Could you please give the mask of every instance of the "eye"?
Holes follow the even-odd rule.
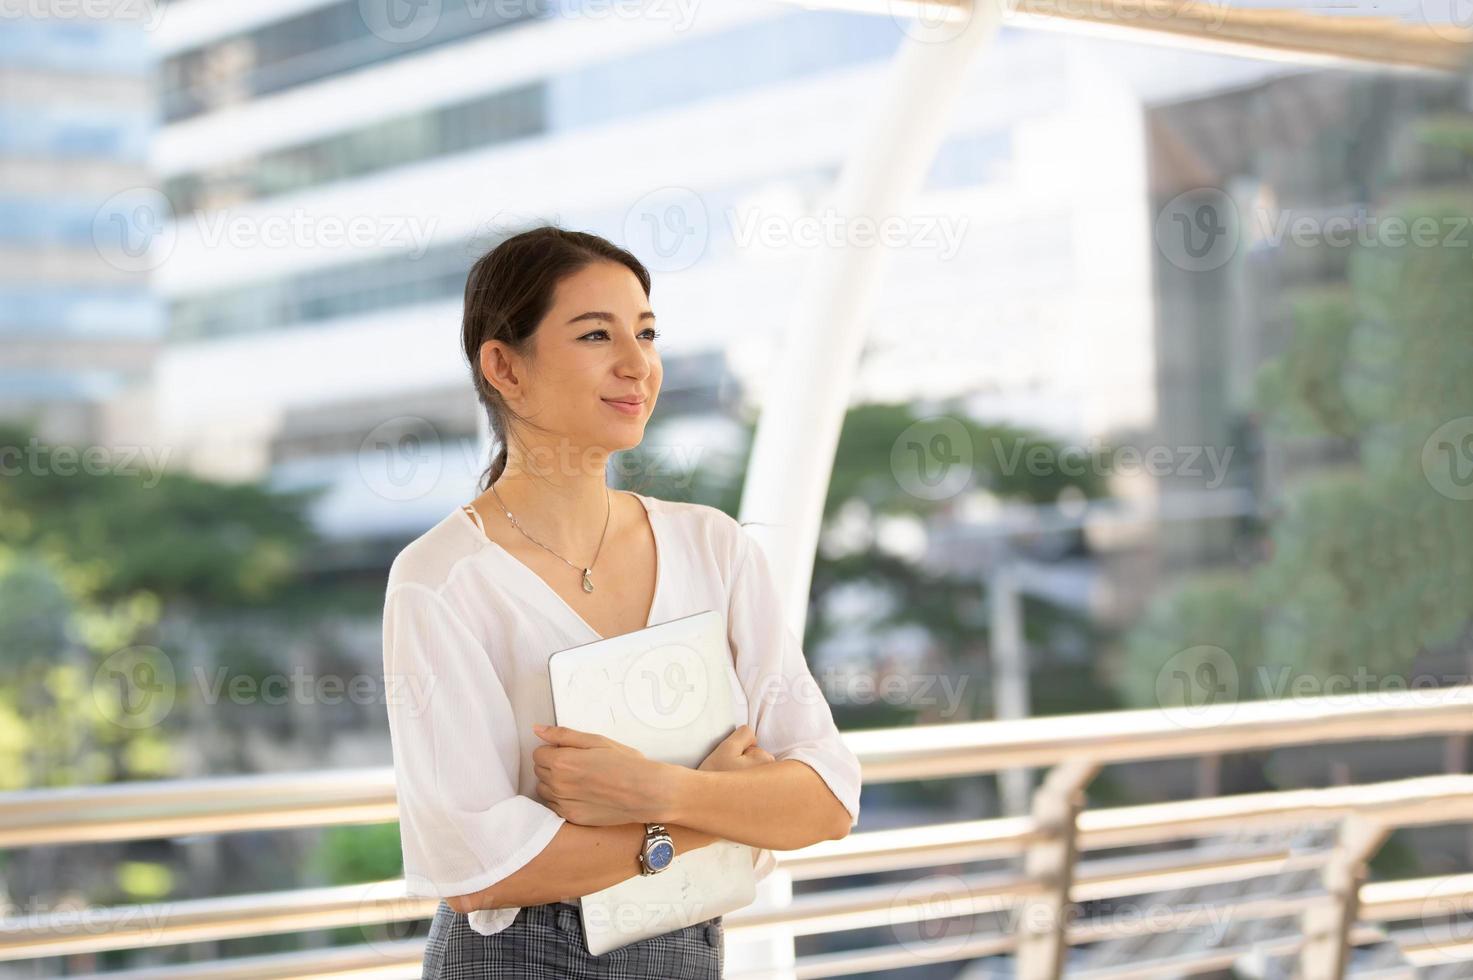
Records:
[[[585,340],[598,335],[602,335],[607,336],[607,330],[601,328],[581,336],[579,340]],[[642,333],[649,334],[649,339],[654,340],[661,336],[660,331],[653,327],[645,329]]]

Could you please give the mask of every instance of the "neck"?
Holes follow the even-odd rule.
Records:
[[[505,512],[509,510],[523,529],[534,538],[575,564],[593,561],[607,523],[609,537],[614,533],[613,500],[602,469],[595,473],[530,474],[512,466],[509,459],[507,468],[479,500],[484,509],[507,523]]]

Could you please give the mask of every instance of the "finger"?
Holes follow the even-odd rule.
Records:
[[[607,741],[603,736],[578,730],[564,726],[554,725],[550,726],[533,726],[534,733],[552,745],[589,748],[604,745]]]

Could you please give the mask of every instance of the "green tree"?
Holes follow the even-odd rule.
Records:
[[[966,717],[985,716],[991,709],[983,688],[989,623],[985,590],[976,576],[937,573],[873,544],[853,553],[831,558],[820,551],[814,565],[811,607],[803,643],[808,650],[832,637],[839,627],[825,612],[824,597],[835,589],[862,583],[887,598],[876,606],[888,610],[866,625],[874,632],[920,630],[942,654],[945,667],[972,682]],[[982,489],[1001,499],[1037,503],[1054,502],[1068,491],[1090,499],[1104,495],[1109,451],[1086,457],[1040,434],[1022,428],[979,423],[955,403],[940,410],[966,434],[972,460],[969,489]],[[909,404],[857,404],[846,413],[834,457],[823,518],[826,527],[847,505],[861,504],[871,516],[910,516],[921,520],[945,514],[955,503],[953,496],[932,501],[907,490],[895,469],[894,450],[904,435],[926,419]],[[659,496],[707,503],[733,515],[739,513],[741,489],[756,419],[747,419],[739,450],[716,458],[703,450],[699,467],[689,473],[674,473],[656,463],[659,450],[635,450],[619,463],[620,472],[638,474],[629,482]],[[834,707],[842,728],[884,727],[914,723],[922,717],[917,709],[876,700],[860,707]],[[1030,598],[1025,621],[1029,642],[1043,644],[1064,628],[1089,636],[1090,623],[1068,612]],[[1098,707],[1102,693],[1089,682],[1049,707],[1062,711],[1077,707],[1076,696]]]
[[[108,665],[136,648],[166,659],[158,630],[166,613],[187,616],[280,603],[301,580],[301,558],[313,542],[304,512],[307,495],[277,495],[256,484],[221,485],[178,473],[149,473],[141,460],[91,447],[47,445],[22,426],[0,426],[7,473],[0,485],[0,659],[7,681],[0,689],[0,761],[6,762],[0,784],[7,788],[99,783],[164,776],[173,771],[171,718],[160,716],[157,725],[126,716]]]
[[[1288,483],[1268,532],[1268,561],[1249,569],[1190,579],[1157,599],[1127,640],[1121,691],[1132,704],[1151,705],[1203,699],[1213,692],[1160,683],[1163,666],[1182,670],[1186,649],[1204,643],[1227,649],[1241,697],[1291,696],[1290,679],[1321,679],[1362,669],[1372,677],[1403,677],[1420,651],[1445,647],[1469,628],[1473,575],[1473,511],[1466,492],[1473,449],[1473,276],[1469,274],[1466,231],[1460,246],[1444,242],[1449,230],[1468,229],[1473,199],[1465,178],[1428,189],[1412,187],[1390,195],[1378,215],[1384,227],[1436,229],[1435,237],[1420,244],[1359,243],[1349,258],[1345,284],[1302,291],[1291,299],[1294,333],[1282,353],[1263,367],[1257,391],[1269,435],[1285,440],[1315,438],[1336,449],[1334,461]],[[1473,156],[1473,126],[1439,117],[1411,129],[1423,152],[1410,160],[1461,154],[1451,172],[1464,175]]]

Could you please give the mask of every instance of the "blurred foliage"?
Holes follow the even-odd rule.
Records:
[[[320,843],[313,853],[313,870],[329,884],[346,884],[387,880],[401,876],[403,871],[398,822],[384,824],[334,827],[323,830]]]
[[[1289,298],[1294,326],[1285,354],[1265,364],[1259,373],[1257,400],[1272,429],[1285,435],[1329,435],[1351,439],[1359,430],[1343,380],[1347,365],[1355,311],[1345,288],[1308,290]]]
[[[1106,461],[1066,457],[1066,448],[1038,433],[1015,427],[982,424],[970,418],[958,403],[944,417],[961,425],[968,435],[975,482],[1000,498],[1039,503],[1055,503],[1066,488],[1075,488],[1088,498],[1103,497]],[[831,515],[848,500],[864,500],[875,513],[912,513],[923,516],[947,509],[953,500],[931,501],[903,491],[891,464],[894,447],[909,428],[932,415],[917,415],[914,406],[902,403],[858,405],[847,413],[837,446],[824,514]]]
[[[981,491],[999,499],[1050,504],[1065,496],[1094,498],[1105,495],[1110,452],[1104,448],[1089,456],[1025,429],[978,423],[956,402],[923,416],[910,404],[861,404],[847,410],[838,441],[824,509],[825,527],[846,507],[861,506],[868,523],[882,517],[946,518],[957,502],[957,494],[931,501],[908,491],[896,471],[895,448],[913,427],[939,415],[962,428],[970,444],[971,481],[965,490]],[[886,637],[908,631],[923,634],[937,655],[921,670],[943,671],[953,685],[963,684],[958,718],[941,718],[930,705],[893,704],[876,695],[863,704],[833,704],[836,722],[846,730],[990,717],[986,660],[989,620],[986,589],[977,576],[941,573],[873,543],[834,557],[820,549],[813,568],[811,607],[802,644],[811,652],[845,627],[825,611],[825,597],[838,588],[863,586],[882,596],[863,625],[883,669]],[[673,473],[656,463],[665,457],[658,434],[619,461],[620,472],[640,475],[626,481],[641,492],[710,505],[737,516],[756,419],[745,420],[734,451],[718,454],[703,446],[699,467],[689,473]],[[1086,618],[1029,597],[1024,619],[1027,642],[1038,647],[1050,646],[1061,628],[1091,641],[1093,626]],[[1113,694],[1095,685],[1089,666],[1073,671],[1084,680],[1071,697],[1042,699],[1041,707],[1051,710],[1113,707]],[[1072,548],[1081,548],[1077,535],[1071,535]],[[928,693],[941,701],[938,687]]]
[[[1137,706],[1198,706],[1222,700],[1262,696],[1263,692],[1241,686],[1253,683],[1251,673],[1245,682],[1238,664],[1262,662],[1262,603],[1249,578],[1233,570],[1194,575],[1160,601],[1154,602],[1127,636],[1124,669],[1119,683],[1123,693]]]
[[[1473,196],[1465,181],[1456,190],[1409,190],[1387,198],[1378,215],[1380,222],[1438,229],[1433,243],[1359,241],[1347,261],[1347,283],[1304,290],[1291,298],[1293,335],[1280,354],[1263,367],[1257,390],[1269,432],[1350,447],[1342,462],[1311,468],[1287,482],[1269,530],[1269,558],[1253,569],[1196,575],[1158,598],[1128,636],[1121,688],[1126,700],[1141,705],[1200,703],[1227,694],[1251,698],[1323,692],[1315,684],[1334,675],[1362,678],[1361,685],[1404,685],[1418,653],[1451,645],[1469,625],[1473,583],[1473,507],[1462,497],[1473,452],[1473,279],[1467,263]],[[1436,170],[1469,173],[1468,160],[1449,168],[1447,153],[1473,154],[1473,125],[1443,118],[1412,130],[1441,159]],[[1403,166],[1427,169],[1414,152]],[[1171,684],[1164,672],[1201,683]],[[1459,228],[1459,240],[1445,246],[1442,239]],[[1226,664],[1206,647],[1227,651]]]
[[[102,599],[92,588],[97,579],[91,569],[60,554],[42,556],[0,540],[0,662],[7,678],[0,688],[0,789],[9,790],[46,786],[105,783],[128,778],[161,776],[170,773],[174,760],[162,732],[156,727],[134,728],[114,723],[119,716],[108,711],[105,688],[99,688],[99,666],[109,654],[130,646],[158,620],[159,602],[148,592]]]
[[[118,886],[130,902],[146,902],[156,900],[172,893],[174,884],[174,874],[168,866],[157,862],[125,861],[117,866],[115,874]]]
[[[236,607],[267,604],[286,594],[304,552],[315,543],[304,511],[313,493],[278,494],[257,483],[222,484],[174,472],[150,473],[143,461],[112,450],[100,454],[103,465],[80,465],[77,460],[102,447],[43,446],[0,485],[0,541],[42,555],[66,555],[79,573],[89,576],[89,591],[105,599],[146,590],[170,602]],[[22,447],[34,444],[30,433],[13,425],[0,427],[0,446]]]
[[[178,771],[168,711],[148,719],[128,715],[127,692],[117,690],[117,657],[143,650],[143,657],[174,667],[174,658],[158,648],[160,624],[170,612],[192,617],[215,610],[262,607],[281,600],[300,580],[298,562],[313,540],[304,515],[306,497],[278,496],[257,485],[224,485],[168,473],[150,473],[142,460],[99,447],[47,445],[22,426],[0,425],[0,446],[6,449],[7,474],[0,484],[0,663],[7,681],[0,689],[0,787],[7,789],[101,783],[168,776]]]
[[[395,880],[403,876],[402,854],[398,822],[386,824],[332,827],[324,830],[311,858],[312,871],[331,885],[368,883]],[[340,927],[331,931],[332,942],[337,945],[351,945],[408,938],[418,932],[419,923],[402,922]]]

